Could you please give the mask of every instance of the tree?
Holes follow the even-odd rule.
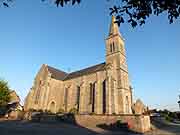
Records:
[[[110,10],[110,15],[112,15],[116,16],[116,20],[118,21],[114,22],[119,24],[117,25],[119,25],[126,22],[127,23],[129,23],[132,27],[136,27],[138,25],[143,25],[150,16],[154,15],[159,16],[159,15],[164,13],[167,14],[168,18],[170,24],[174,22],[174,20],[178,19],[180,15],[180,0],[119,0],[118,3],[114,3],[114,5],[113,7],[109,8]],[[60,6],[62,7],[68,4],[72,4],[73,5],[81,3],[82,0],[54,0],[55,4],[58,8]],[[1,0],[2,5],[6,6],[4,7],[9,7],[9,3],[13,1],[14,0]],[[114,2],[114,0],[107,0],[105,1],[111,2],[113,1]],[[48,1],[46,0],[40,0],[43,1]]]
[[[7,105],[10,99],[10,90],[8,86],[8,83],[6,81],[2,80],[0,80],[0,107],[3,107]]]

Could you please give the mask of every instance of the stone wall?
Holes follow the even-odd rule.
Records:
[[[124,122],[128,123],[129,128],[133,131],[137,132],[142,133],[149,131],[151,127],[150,121],[150,117],[149,116],[139,115],[115,115],[117,116],[111,115],[77,115],[75,116],[76,122],[77,124],[84,127],[90,127],[102,124],[107,124],[107,125],[112,123],[112,124],[117,122],[117,120],[122,120],[122,122]]]

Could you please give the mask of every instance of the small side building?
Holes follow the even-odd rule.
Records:
[[[19,96],[17,94],[15,90],[12,90],[10,93],[10,100],[7,106],[8,110],[8,114],[7,114],[9,118],[17,119],[21,111],[23,111],[23,106],[21,106],[20,101],[21,101]]]

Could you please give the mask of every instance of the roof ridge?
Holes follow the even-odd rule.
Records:
[[[57,68],[47,65],[48,68],[51,68],[57,71],[58,71],[68,74],[68,73]]]
[[[102,67],[99,68],[99,66],[104,66],[105,64],[105,62],[99,64],[98,64],[97,64],[86,68],[75,71],[67,74],[67,76],[65,76],[64,80],[63,78],[64,81],[70,79],[83,75],[93,73],[99,70],[105,69]],[[96,67],[98,68],[95,68]],[[93,69],[94,68],[96,69]]]
[[[90,66],[79,70],[68,73],[69,74],[76,72],[80,72],[80,71],[94,67],[100,65],[105,64],[105,62],[102,62],[102,63]]]

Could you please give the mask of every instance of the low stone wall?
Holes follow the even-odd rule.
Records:
[[[120,121],[128,123],[129,128],[133,131],[137,132],[142,133],[149,131],[151,127],[150,121],[150,117],[149,116],[139,115],[115,115],[117,116],[111,115],[75,115],[75,119],[77,124],[84,127],[90,127],[102,124],[112,124],[117,122],[117,120],[122,120]]]

